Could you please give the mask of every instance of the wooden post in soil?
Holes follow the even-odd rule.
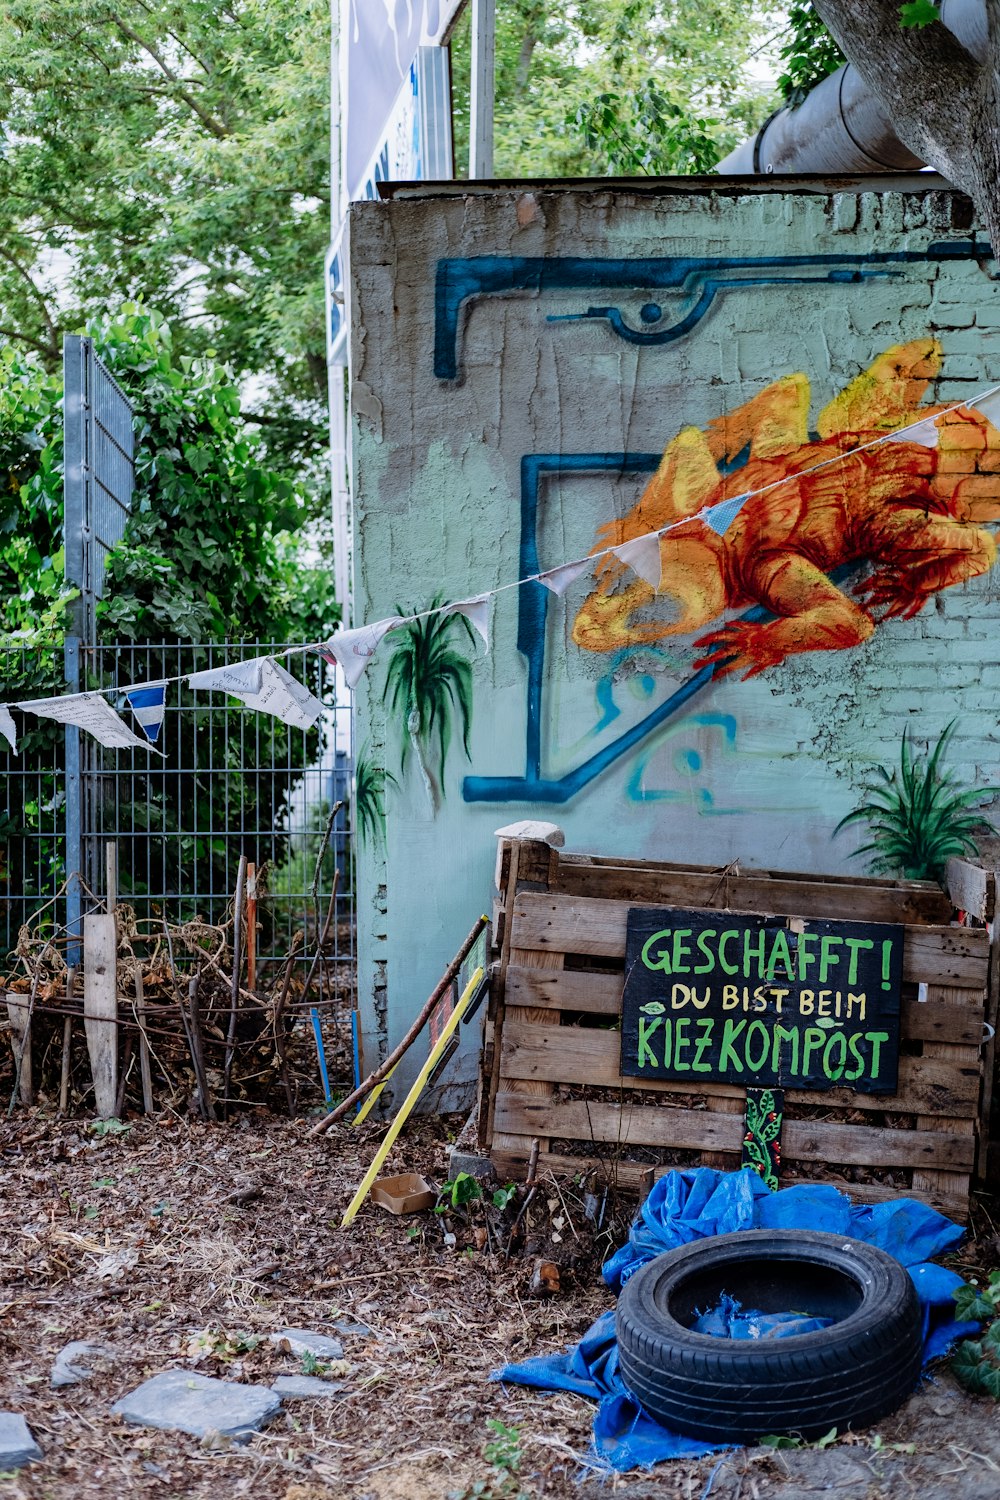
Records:
[[[146,1028],[146,1010],[141,969],[137,967],[135,973],[135,1000],[136,1016],[139,1029],[139,1057],[144,1111],[148,1116],[154,1112],[154,1103],[151,1074],[150,1052]]]
[[[248,862],[246,872],[246,927],[247,973],[246,988],[253,993],[256,989],[256,955],[257,919],[257,881],[255,864]]]
[[[231,1007],[226,1042],[224,1073],[223,1119],[228,1121],[231,1077],[235,1044],[237,1017],[240,995],[240,975],[242,964],[242,927],[244,898],[247,869],[247,858],[241,853],[238,867],[234,907],[233,968],[231,992]],[[191,1002],[196,1005],[196,999],[193,993]],[[199,1032],[198,1046],[201,1040]]]
[[[116,934],[114,914],[109,913],[90,913],[83,918],[84,960],[84,1019],[98,1118],[111,1119],[115,1113],[118,1092],[117,1061],[118,1028],[117,1021]]]
[[[71,1064],[72,1026],[73,1022],[71,1014],[64,1017],[61,1069],[59,1110],[62,1115],[68,1112]],[[67,1008],[71,1009],[73,1004],[76,970],[75,965],[67,968],[66,993]]]
[[[7,1006],[17,1080],[17,1097],[22,1105],[29,1107],[34,1103],[31,1049],[31,1005],[28,995],[8,991]]]

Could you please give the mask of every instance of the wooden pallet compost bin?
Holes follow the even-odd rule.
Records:
[[[485,1029],[478,1117],[481,1149],[489,1151],[500,1179],[524,1177],[533,1138],[540,1140],[540,1167],[561,1172],[593,1169],[624,1187],[633,1187],[676,1166],[705,1165],[731,1170],[741,1165],[746,1090],[730,1083],[693,1083],[621,1076],[620,1045],[627,913],[631,907],[696,908],[781,917],[903,925],[898,1092],[888,1095],[836,1087],[820,1092],[785,1088],[780,1183],[827,1181],[868,1203],[906,1194],[930,1203],[957,1220],[968,1218],[970,1179],[976,1169],[984,1095],[983,1035],[990,990],[991,946],[987,929],[954,924],[954,903],[936,884],[716,869],[569,854],[538,840],[501,839],[498,851],[493,982]]]

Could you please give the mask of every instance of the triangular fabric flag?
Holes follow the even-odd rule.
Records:
[[[489,650],[489,612],[491,595],[487,592],[464,601],[457,602],[444,608],[441,612],[445,616],[459,614],[465,617],[482,638],[485,649]]]
[[[538,576],[538,581],[558,597],[562,596],[574,582],[593,566],[592,558],[566,563],[547,570]]]
[[[17,754],[17,740],[16,727],[8,708],[0,704],[0,733],[9,743],[12,753]]]
[[[15,705],[24,711],[82,728],[106,747],[114,749],[131,748],[151,749],[149,742],[133,733],[101,694],[96,691],[54,698],[19,701]]]
[[[661,582],[661,563],[659,533],[652,533],[635,538],[611,549],[614,554],[657,592]]]
[[[994,427],[1000,428],[1000,390],[991,392],[982,398],[969,403],[970,408],[979,412],[986,417]]]
[[[749,498],[749,494],[745,493],[720,502],[701,511],[701,519],[708,527],[719,535],[723,537]]]
[[[263,664],[270,659],[264,655],[229,664],[222,667],[204,670],[188,675],[185,679],[191,688],[196,689],[228,692],[236,696],[248,692],[257,693],[261,687]]]
[[[340,631],[326,642],[326,647],[342,668],[349,687],[353,688],[358,682],[384,635],[406,622],[398,616],[353,629]]]
[[[166,682],[160,681],[141,685],[126,689],[125,696],[133,713],[148,741],[153,744],[157,743],[165,716]]]
[[[276,717],[283,723],[304,729],[310,728],[322,714],[325,705],[274,660],[266,660],[262,666],[260,691],[253,693],[239,691],[236,695],[250,708]]]
[[[898,429],[890,435],[890,440],[896,440],[914,443],[931,448],[938,448],[940,433],[935,417],[927,417],[920,421],[903,428]]]

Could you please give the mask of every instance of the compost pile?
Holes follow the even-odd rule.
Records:
[[[139,923],[130,905],[116,907],[118,1015],[118,1035],[118,1095],[115,1114],[163,1108],[212,1120],[249,1107],[264,1106],[293,1116],[321,1099],[314,1029],[296,1021],[316,1009],[330,1077],[345,1079],[351,1074],[350,1010],[353,973],[332,969],[322,960],[304,964],[300,932],[282,963],[268,965],[277,975],[270,984],[249,989],[233,978],[233,919],[216,927],[197,919],[178,924]],[[30,1071],[23,1078],[15,1047],[0,1050],[0,1089],[23,1103],[58,1104],[63,1112],[80,1110],[93,1100],[92,1066],[84,1017],[84,981],[81,969],[68,963],[69,939],[44,930],[38,921],[22,928],[3,985],[7,996],[8,1030],[30,1024]]]

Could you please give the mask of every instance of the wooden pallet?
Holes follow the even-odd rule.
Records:
[[[832,1180],[863,1202],[909,1194],[963,1221],[968,1215],[970,1177],[975,1167],[983,1086],[981,1048],[991,954],[986,930],[952,925],[953,905],[939,887],[925,883],[806,877],[566,855],[538,842],[502,841],[498,852],[498,903],[494,919],[499,953],[486,1032],[479,1112],[481,1147],[489,1150],[500,1177],[523,1177],[533,1137],[541,1142],[540,1162],[562,1172],[594,1169],[632,1187],[652,1165],[656,1176],[678,1165],[705,1164],[731,1169],[740,1165],[745,1091],[730,1084],[701,1085],[623,1077],[618,1064],[627,912],[631,906],[698,907],[773,915],[899,923],[905,927],[899,1087],[895,1095],[785,1089],[782,1182]]]

